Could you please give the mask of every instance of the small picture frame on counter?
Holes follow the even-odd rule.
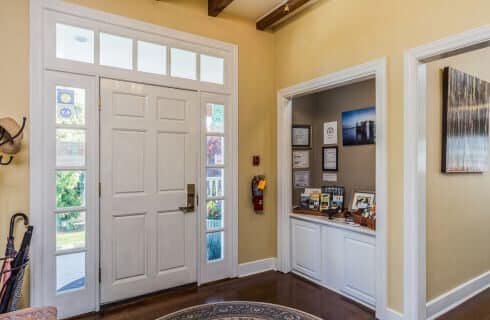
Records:
[[[355,211],[361,209],[365,209],[373,207],[375,204],[375,196],[376,196],[375,192],[363,191],[357,191],[353,193],[352,201],[352,205],[351,207],[353,211]]]

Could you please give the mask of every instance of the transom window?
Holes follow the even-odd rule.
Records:
[[[174,47],[164,43],[155,43],[104,32],[97,32],[89,29],[56,22],[56,58],[93,64],[97,63],[102,66],[111,67],[126,70],[134,70],[140,72],[189,80],[197,80],[202,82],[221,86],[225,84],[225,58],[206,54],[201,54],[192,50]],[[96,60],[95,50],[97,46],[99,50]],[[95,39],[99,39],[96,46]],[[166,66],[170,67],[168,72]]]

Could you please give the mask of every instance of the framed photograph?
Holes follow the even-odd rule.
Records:
[[[376,112],[375,107],[371,107],[367,108],[343,112],[342,113],[342,123],[343,145],[348,146],[358,145],[375,144],[376,132],[375,122],[376,118]]]
[[[306,169],[310,167],[309,152],[309,150],[303,150],[301,151],[293,151],[293,169]]]
[[[310,172],[308,171],[295,171],[294,174],[294,187],[297,188],[305,188],[309,187],[310,183]]]
[[[292,128],[292,147],[295,148],[310,148],[311,146],[311,126],[307,125],[293,125]]]
[[[441,172],[446,173],[479,173],[488,171],[489,121],[490,99],[489,95],[490,89],[490,83],[456,69],[446,67],[443,72],[443,118],[442,131],[442,163]]]
[[[324,125],[324,140],[323,144],[326,145],[335,145],[338,143],[337,136],[338,136],[337,131],[337,121],[332,121],[334,122],[325,122]]]
[[[375,203],[375,193],[373,192],[354,192],[354,194],[352,200],[352,210],[364,209],[372,207]]]
[[[338,171],[338,147],[336,146],[334,147],[323,147],[322,160],[322,167],[323,171]]]

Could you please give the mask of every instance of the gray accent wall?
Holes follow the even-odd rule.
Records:
[[[320,187],[324,185],[343,185],[346,189],[346,207],[350,208],[352,196],[355,191],[375,191],[375,178],[376,174],[375,157],[375,145],[343,146],[342,141],[342,127],[341,116],[342,112],[375,106],[375,83],[374,79],[332,89],[325,91],[296,98],[293,101],[293,124],[312,126],[312,148],[310,152],[310,181],[311,187]],[[338,153],[339,158],[338,167],[338,181],[334,183],[322,182],[322,155],[323,139],[323,123],[337,120],[338,130]],[[304,189],[295,189],[293,184],[293,205],[298,205],[300,195]]]

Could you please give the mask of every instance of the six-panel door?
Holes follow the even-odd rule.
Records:
[[[199,163],[200,107],[197,92],[187,91],[106,79],[101,79],[101,88],[101,265],[102,269],[101,302],[106,303],[136,296],[197,281],[196,271],[197,211],[185,213],[178,208],[187,206],[187,184],[199,184],[197,173]]]

